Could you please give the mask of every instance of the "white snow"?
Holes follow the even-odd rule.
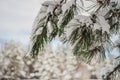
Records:
[[[94,25],[93,31],[94,30],[103,28],[102,29],[103,34],[106,30],[107,33],[109,33],[109,31],[110,26],[109,25],[103,16],[98,15],[97,17],[97,21]]]
[[[63,4],[62,9],[63,13],[65,13],[65,11],[70,9],[71,6],[75,4],[75,1],[74,0],[70,0],[65,4]]]
[[[42,3],[42,6],[54,6],[56,4],[55,1],[44,1],[46,2]]]
[[[76,18],[74,19],[76,19],[80,22],[84,24],[87,23],[92,24],[92,22],[90,16],[82,15],[78,15],[74,17]]]

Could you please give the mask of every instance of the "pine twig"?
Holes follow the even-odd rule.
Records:
[[[120,69],[120,64],[116,66],[113,71],[109,72],[110,73],[106,76],[106,80],[108,80],[112,74],[115,74],[113,73]]]

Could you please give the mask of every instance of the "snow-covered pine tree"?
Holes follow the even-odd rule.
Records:
[[[111,37],[114,35],[119,35],[120,31],[120,1],[118,0],[54,0],[52,1],[46,1],[43,3],[39,13],[38,14],[35,20],[33,27],[31,39],[31,43],[30,47],[32,56],[35,57],[41,49],[43,49],[45,44],[48,42],[49,42],[55,38],[56,37],[61,37],[64,42],[69,43],[73,46],[73,54],[79,59],[81,59],[88,62],[92,60],[94,57],[100,59],[98,60],[102,60],[106,57],[105,52],[109,52],[108,53],[113,49],[117,47],[119,48],[119,44],[113,44],[115,43],[111,41]],[[112,79],[111,75],[114,75],[114,73],[112,73],[105,78],[109,78],[108,77]],[[116,78],[118,77],[113,77]],[[118,79],[113,79],[116,80]]]

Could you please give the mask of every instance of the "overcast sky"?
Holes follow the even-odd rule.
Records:
[[[27,45],[28,44],[31,31],[33,22],[40,8],[40,4],[45,1],[43,0],[0,0],[0,45],[5,42],[7,42],[11,40],[17,41],[18,43],[18,41],[22,43],[23,44]]]

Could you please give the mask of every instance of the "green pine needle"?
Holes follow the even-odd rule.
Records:
[[[69,8],[71,9],[67,9],[63,16],[62,21],[60,25],[59,36],[61,36],[64,32],[65,25],[66,27],[68,23],[73,19],[76,12],[76,7],[77,6],[73,5]]]

